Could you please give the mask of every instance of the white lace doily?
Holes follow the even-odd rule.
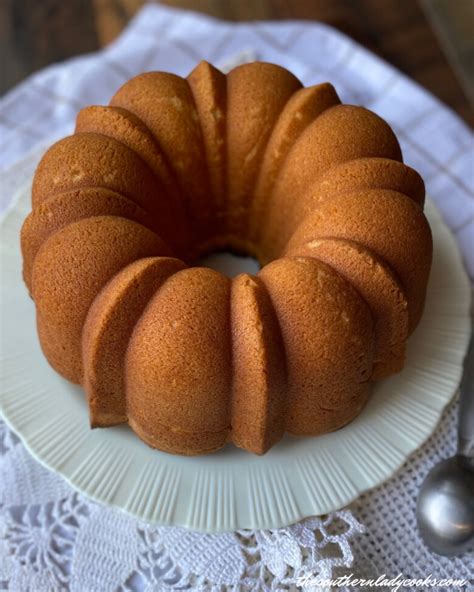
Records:
[[[402,573],[407,578],[425,578],[429,573],[438,578],[472,578],[474,573],[474,557],[466,555],[460,558],[441,558],[430,553],[422,544],[416,531],[415,516],[415,500],[419,485],[431,465],[453,453],[457,406],[455,402],[447,409],[437,432],[396,478],[362,497],[346,510],[323,517],[313,517],[287,528],[270,531],[242,531],[213,535],[199,533],[176,527],[155,527],[138,522],[117,510],[105,508],[87,500],[75,492],[56,475],[43,467],[33,459],[4,423],[0,422],[1,470],[3,494],[0,518],[0,588],[17,592],[49,592],[67,590],[78,592],[182,590],[278,590],[297,589],[298,578],[319,576],[326,578],[352,573],[358,577],[373,578],[385,574],[392,576]],[[473,580],[467,590],[474,589]]]
[[[288,528],[272,531],[243,531],[213,535],[202,534],[182,528],[150,526],[136,521],[117,510],[106,509],[88,501],[67,487],[58,477],[41,466],[30,457],[14,435],[2,424],[3,475],[7,478],[1,524],[3,541],[0,581],[5,589],[17,591],[69,590],[85,592],[112,590],[131,591],[149,591],[186,588],[219,590],[224,586],[228,589],[281,589],[295,583],[298,577],[319,574],[323,577],[331,577],[338,566],[351,566],[353,559],[349,542],[363,528],[349,511],[338,512],[324,518],[311,518]]]
[[[104,508],[78,495],[58,477],[33,460],[15,436],[2,423],[0,447],[0,589],[18,592],[51,592],[67,590],[83,592],[122,590],[158,591],[170,589],[216,590],[295,590],[300,577],[320,575],[327,577],[349,572],[358,577],[396,576],[401,572],[406,578],[443,577],[471,579],[465,590],[473,590],[474,556],[444,559],[427,551],[418,537],[415,520],[415,502],[419,485],[432,465],[455,451],[457,402],[453,403],[446,411],[435,433],[392,480],[364,496],[345,510],[274,531],[248,531],[214,535],[201,534],[181,528],[158,528],[137,522],[116,510]],[[0,171],[0,212],[8,208],[13,193],[32,174],[35,162],[20,160],[30,151],[70,132],[76,111],[86,104],[107,102],[114,89],[137,71],[162,68],[185,75],[201,57],[220,64],[240,50],[248,50],[260,59],[280,63],[295,72],[306,85],[328,79],[334,82],[344,101],[368,105],[391,123],[400,139],[406,162],[421,171],[431,195],[459,242],[471,280],[474,275],[474,216],[472,134],[452,112],[401,74],[336,31],[319,24],[286,23],[233,25],[157,6],[146,6],[117,41],[103,52],[54,66],[32,77],[4,97],[0,104]]]

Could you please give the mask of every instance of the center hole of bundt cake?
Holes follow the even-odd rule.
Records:
[[[243,273],[255,274],[259,271],[260,266],[257,260],[250,256],[236,254],[229,251],[218,251],[206,255],[202,257],[197,261],[196,265],[211,268],[231,278]]]

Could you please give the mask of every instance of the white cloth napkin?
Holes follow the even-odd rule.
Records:
[[[16,437],[1,423],[1,439],[0,588],[18,591],[76,590],[83,592],[117,590],[214,589],[286,589],[296,584],[296,576],[308,574],[336,575],[341,567],[359,577],[389,576],[470,578],[474,572],[474,558],[467,556],[451,560],[430,555],[417,536],[414,509],[418,486],[432,464],[455,451],[456,402],[445,413],[436,433],[391,481],[364,495],[344,512],[331,514],[326,520],[316,518],[278,531],[249,531],[208,536],[178,528],[155,528],[86,500],[31,458]],[[4,96],[0,103],[0,213],[11,207],[13,194],[31,173],[45,147],[72,131],[77,110],[89,104],[106,104],[116,89],[131,76],[147,70],[164,70],[186,75],[202,58],[225,68],[239,60],[257,59],[281,64],[296,74],[306,86],[328,80],[336,86],[343,102],[365,105],[386,119],[399,137],[406,163],[417,169],[425,179],[428,194],[457,238],[470,278],[474,280],[474,182],[473,137],[469,129],[453,112],[405,76],[340,33],[320,23],[296,22],[231,24],[157,5],[145,5],[118,39],[102,51],[54,65],[30,77]]]

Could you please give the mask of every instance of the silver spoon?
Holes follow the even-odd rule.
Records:
[[[457,555],[474,548],[474,337],[471,337],[471,343],[464,362],[464,372],[460,388],[460,398],[457,454],[453,457],[442,461],[431,470],[421,487],[417,503],[417,520],[420,533],[427,546],[440,555]]]

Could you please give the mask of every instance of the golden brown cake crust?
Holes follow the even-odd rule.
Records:
[[[258,275],[266,286],[275,309],[282,333],[286,355],[288,378],[288,408],[286,416],[286,431],[298,435],[315,435],[339,428],[360,409],[361,402],[366,398],[372,369],[374,346],[373,322],[370,310],[362,298],[334,269],[315,259],[306,257],[285,257],[266,266]]]
[[[211,453],[223,447],[230,439],[230,430],[227,428],[218,432],[189,432],[176,428],[169,427],[156,422],[151,425],[147,421],[142,421],[138,418],[131,416],[128,420],[129,425],[140,438],[152,448],[157,448],[165,452],[187,456],[193,456]]]
[[[371,379],[378,380],[400,371],[403,367],[405,355],[405,346],[408,335],[408,306],[404,291],[399,281],[386,263],[374,253],[355,242],[342,239],[321,238],[302,244],[298,244],[287,252],[287,256],[303,256],[316,258],[331,266],[355,288],[369,306],[375,322],[375,350],[374,363]]]
[[[285,227],[281,229],[280,236],[281,241],[288,239],[302,221],[316,209],[320,207],[327,201],[340,194],[369,189],[387,189],[403,193],[409,197],[423,209],[425,193],[424,183],[418,173],[404,164],[395,160],[371,157],[347,161],[331,168],[321,176],[302,194],[297,204],[288,211],[285,221]]]
[[[113,138],[122,143],[141,157],[155,174],[160,185],[170,200],[179,201],[183,199],[179,194],[178,184],[162,151],[147,126],[135,115],[126,109],[110,106],[92,106],[82,109],[77,115],[75,133],[99,133]]]
[[[131,339],[126,359],[127,401],[129,418],[146,433],[153,433],[154,426],[163,425],[170,429],[194,434],[199,449],[206,449],[215,445],[207,442],[208,434],[222,433],[222,445],[226,442],[230,421],[231,354],[229,295],[230,297],[230,280],[212,269],[203,268],[190,268],[177,273],[167,280],[152,299],[136,326]]]
[[[82,343],[84,374],[84,386],[88,399],[91,423],[92,427],[118,424],[127,420],[126,403],[125,374],[124,370],[126,350],[133,330],[151,298],[164,282],[173,274],[185,268],[184,263],[177,259],[162,257],[141,258],[127,266],[110,280],[95,299],[87,315],[82,335]]]
[[[263,454],[282,437],[284,430],[284,420],[286,409],[286,368],[284,348],[276,315],[265,287],[260,279],[246,274],[241,274],[232,280],[231,303],[232,364],[232,438],[236,445],[258,454]]]
[[[313,202],[312,207],[314,208],[336,195],[364,189],[388,189],[402,193],[413,199],[413,201],[423,208],[425,196],[425,187],[422,178],[415,170],[399,161],[388,158],[370,157],[347,161],[331,168],[318,179],[308,192],[317,197],[317,202]],[[310,210],[310,206],[302,202],[299,205],[306,214]]]
[[[404,289],[408,304],[410,333],[416,327],[422,314],[432,256],[432,239],[430,227],[422,211],[409,197],[394,191],[373,189],[340,195],[325,203],[302,223],[289,242],[286,252],[291,252],[295,247],[318,239],[331,237],[348,239],[359,243],[372,251],[385,260],[398,276]]]
[[[62,192],[51,196],[34,209],[24,222],[21,233],[21,243],[23,258],[23,276],[26,284],[31,292],[31,275],[35,258],[41,246],[51,235],[72,223],[79,220],[96,216],[111,215],[124,217],[137,222],[156,231],[157,227],[153,228],[154,220],[139,206],[131,200],[111,190],[102,188],[89,187]]]
[[[382,157],[402,161],[399,144],[393,132],[384,120],[365,108],[349,105],[337,105],[326,110],[307,127],[295,143],[289,153],[275,183],[272,207],[269,211],[262,235],[262,248],[266,254],[265,262],[278,257],[289,235],[287,231],[288,226],[295,228],[292,222],[295,210],[299,208],[300,199],[318,178],[329,169],[344,162],[365,157]],[[347,137],[346,141],[340,140]]]
[[[182,192],[185,196],[188,213],[195,235],[193,240],[198,240],[209,233],[208,221],[211,211],[208,198],[210,189],[209,176],[206,163],[204,145],[198,116],[192,93],[187,81],[173,74],[161,72],[149,72],[135,77],[123,85],[112,98],[111,105],[124,108],[133,113],[143,121],[154,136],[174,171]]]
[[[301,87],[301,83],[290,73],[282,67],[270,63],[256,62],[236,67],[227,76],[227,196],[227,221],[230,233],[245,234],[251,202],[252,191],[257,180],[258,171],[272,130],[284,106],[293,93]]]
[[[32,197],[33,209],[50,196],[65,191],[87,187],[100,187],[110,189],[134,201],[154,218],[155,223],[159,226],[161,236],[174,248],[180,250],[184,223],[175,210],[174,206],[160,190],[156,177],[144,161],[125,145],[115,139],[102,134],[90,133],[79,133],[60,140],[49,149],[41,161],[36,171],[33,184]]]
[[[34,264],[32,282],[32,293],[36,306],[38,329],[42,348],[51,365],[68,380],[78,383],[82,382],[82,360],[81,337],[83,325],[90,306],[100,290],[120,269],[139,258],[158,255],[166,255],[170,252],[163,241],[154,233],[137,223],[124,218],[112,216],[98,216],[73,223],[52,235],[39,250]]]
[[[171,453],[187,455],[208,454],[229,442],[260,455],[279,441],[285,431],[295,435],[316,435],[340,428],[359,414],[367,399],[370,383],[402,369],[407,336],[416,327],[423,309],[432,254],[431,230],[423,213],[424,185],[420,175],[403,163],[398,141],[387,123],[363,107],[342,105],[330,83],[304,88],[291,73],[277,65],[259,62],[240,66],[225,75],[203,61],[185,78],[162,72],[143,73],[122,85],[108,106],[89,106],[78,114],[75,134],[56,143],[46,152],[35,173],[32,195],[33,210],[23,225],[21,238],[25,281],[36,304],[38,332],[44,354],[57,372],[86,388],[92,426],[106,426],[125,421],[148,445]],[[263,266],[257,275],[242,274],[233,279],[199,265],[199,257],[217,249],[255,256]]]
[[[287,102],[272,131],[259,172],[252,210],[250,235],[256,239],[261,229],[260,219],[264,217],[277,176],[290,150],[307,126],[327,109],[341,103],[334,88],[331,84],[325,83],[296,91]]]
[[[208,164],[210,183],[214,202],[213,211],[215,218],[221,221],[225,203],[226,183],[226,143],[227,95],[226,76],[207,62],[202,61],[187,77],[194,99],[201,127],[206,158]]]
[[[101,187],[111,189],[136,201],[147,211],[153,211],[157,187],[155,177],[145,163],[132,151],[120,142],[103,134],[89,133],[79,133],[58,141],[44,155],[36,171],[32,191],[32,203],[34,208],[50,196],[59,192],[86,187]]]

